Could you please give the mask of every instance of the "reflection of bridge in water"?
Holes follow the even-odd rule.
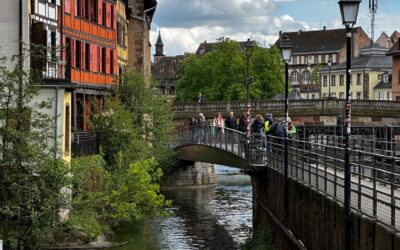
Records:
[[[399,141],[400,127],[352,127],[351,176],[351,203],[353,213],[367,217],[372,221],[381,223],[391,232],[400,233],[400,174]],[[271,169],[283,175],[283,160],[284,148],[283,138],[270,136],[267,143],[262,136],[254,135],[249,139],[242,132],[226,129],[218,131],[215,127],[207,126],[205,127],[189,127],[178,131],[175,146],[179,159],[228,165],[238,167],[251,175],[255,173]],[[289,139],[289,160],[288,164],[289,178],[299,184],[315,191],[339,205],[343,205],[344,199],[344,143],[343,128],[339,126],[299,126],[296,139]]]

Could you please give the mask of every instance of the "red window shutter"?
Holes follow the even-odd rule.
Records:
[[[93,69],[94,72],[98,72],[98,57],[97,52],[98,50],[96,45],[92,45],[93,63],[92,65]]]
[[[106,48],[106,74],[110,74],[110,49],[108,48]]]
[[[106,3],[106,27],[111,27],[109,28],[113,27],[111,25],[111,5],[110,3]]]
[[[65,0],[64,3],[64,5],[65,13],[69,13],[70,15],[71,11],[71,4],[70,0]]]
[[[75,0],[74,5],[74,12],[75,16],[78,16],[78,1],[81,1],[79,0]]]
[[[94,1],[98,1],[98,24],[101,25],[102,25],[102,21],[103,17],[102,12],[103,14],[103,0],[96,0]]]
[[[84,70],[86,66],[85,62],[86,64],[85,51],[86,44],[85,42],[81,42],[81,66],[82,64],[81,69]]]

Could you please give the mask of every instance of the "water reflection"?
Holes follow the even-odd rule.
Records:
[[[185,188],[163,191],[165,196],[173,201],[173,216],[163,219],[157,219],[149,222],[141,226],[141,230],[129,229],[130,233],[136,230],[135,236],[130,244],[124,247],[116,248],[119,250],[131,249],[156,250],[172,249],[176,250],[197,249],[238,249],[240,244],[245,240],[244,226],[250,227],[252,223],[252,206],[250,178],[240,173],[239,170],[222,166],[216,166],[217,181],[217,185],[212,187],[191,189]]]

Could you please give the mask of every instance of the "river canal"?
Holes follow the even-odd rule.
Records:
[[[221,250],[228,249],[239,249],[239,247],[245,240],[248,235],[246,228],[250,228],[252,224],[252,191],[250,177],[241,173],[236,169],[223,166],[216,166],[217,182],[216,186],[204,188],[181,188],[163,192],[166,197],[173,201],[172,216],[167,218],[158,219],[128,228],[124,228],[123,231],[128,232],[123,235],[122,239],[131,241],[128,245],[113,249],[118,250],[174,250],[209,249]]]

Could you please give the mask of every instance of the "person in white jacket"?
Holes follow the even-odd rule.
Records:
[[[218,112],[216,117],[214,118],[213,123],[214,128],[215,126],[216,132],[216,138],[218,143],[222,142],[221,141],[222,135],[224,132],[225,123],[223,118],[221,112]]]

